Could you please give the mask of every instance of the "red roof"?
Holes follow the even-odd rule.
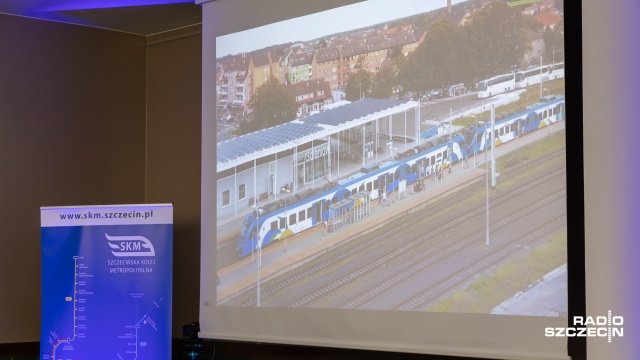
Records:
[[[536,21],[542,24],[546,27],[547,26],[551,26],[555,25],[562,20],[561,16],[555,13],[551,12],[544,12],[546,13],[541,13],[533,16],[535,17]]]

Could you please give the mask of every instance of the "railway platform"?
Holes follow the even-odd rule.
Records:
[[[387,200],[388,206],[381,206],[379,201],[373,201],[370,215],[364,220],[340,225],[334,231],[330,231],[321,224],[304,232],[279,241],[263,248],[260,254],[255,253],[218,271],[219,281],[217,288],[217,296],[218,304],[222,304],[235,294],[255,286],[258,281],[262,282],[312,260],[345,241],[357,236],[384,226],[391,220],[415,210],[420,204],[428,203],[470,184],[485,180],[484,156],[479,155],[474,163],[473,159],[468,161],[468,165],[461,162],[454,165],[450,174],[445,168],[442,179],[436,181],[433,177],[425,178],[425,189],[421,192],[412,192],[413,185],[409,186],[405,194],[393,193]],[[553,133],[564,130],[564,121],[526,135],[515,141],[511,141],[496,148],[496,158],[541,139]]]

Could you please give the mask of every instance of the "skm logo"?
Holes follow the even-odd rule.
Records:
[[[105,236],[111,249],[112,254],[117,257],[151,257],[155,256],[155,250],[153,245],[150,240],[142,236],[111,236],[105,233]]]

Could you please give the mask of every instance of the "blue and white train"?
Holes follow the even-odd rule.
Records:
[[[371,199],[376,200],[384,191],[389,193],[398,189],[399,182],[404,179],[408,185],[416,182],[423,176],[433,173],[438,169],[443,169],[454,163],[481,153],[486,149],[491,130],[491,124],[483,124],[478,127],[471,125],[452,139],[438,144],[429,143],[415,148],[401,154],[395,160],[382,163],[321,189],[307,190],[261,207],[254,211],[244,221],[237,244],[237,252],[242,258],[257,249],[283,238],[300,233],[330,219],[329,206],[360,192],[367,191]],[[497,146],[548,125],[565,119],[565,96],[546,96],[537,103],[517,113],[496,121],[494,127],[494,144]]]

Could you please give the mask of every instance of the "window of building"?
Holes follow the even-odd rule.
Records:
[[[226,190],[222,192],[222,206],[224,207],[230,205],[230,190]]]
[[[245,199],[246,195],[246,183],[245,183],[238,185],[238,201],[243,200]]]

